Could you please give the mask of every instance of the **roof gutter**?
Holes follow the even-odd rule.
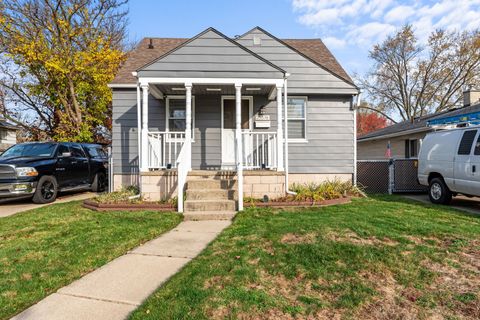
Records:
[[[113,89],[114,88],[136,88],[137,86],[137,84],[133,83],[124,84],[116,83],[111,83],[106,85],[108,86],[108,87]]]
[[[420,127],[422,128],[417,128],[404,131],[397,132],[385,135],[380,135],[372,137],[365,138],[361,138],[357,139],[357,142],[363,142],[375,140],[379,140],[389,138],[397,137],[407,135],[409,134],[422,132],[429,131],[433,131],[433,128],[429,127]]]

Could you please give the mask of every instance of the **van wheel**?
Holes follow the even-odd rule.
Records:
[[[430,181],[429,188],[429,198],[432,203],[439,204],[448,204],[450,203],[452,198],[452,194],[443,180],[443,179],[439,178],[435,178]]]
[[[49,176],[44,176],[40,178],[40,179],[37,185],[34,195],[32,199],[33,202],[39,204],[44,204],[53,202],[56,199],[58,191],[58,185],[55,177]]]
[[[95,176],[92,185],[92,191],[95,192],[102,192],[106,190],[107,182],[106,175],[102,172],[98,172]]]

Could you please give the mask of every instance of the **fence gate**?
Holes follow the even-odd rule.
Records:
[[[394,159],[393,162],[393,182],[392,186],[393,188],[392,192],[422,192],[428,189],[424,186],[420,185],[417,181],[418,165],[418,160],[414,159]]]
[[[357,183],[364,188],[367,192],[376,193],[388,193],[390,181],[389,176],[389,160],[362,160],[357,162]]]
[[[357,161],[357,181],[359,185],[364,187],[367,192],[372,193],[423,192],[427,190],[427,188],[417,183],[418,160],[414,159],[393,159],[391,160],[361,160]]]

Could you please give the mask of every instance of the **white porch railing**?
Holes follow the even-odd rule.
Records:
[[[184,189],[187,178],[188,173],[191,168],[191,138],[189,137],[185,142],[182,147],[176,162],[177,172],[177,179],[178,183],[177,188],[177,200],[178,212],[184,212],[184,201],[183,203],[184,195]]]
[[[243,151],[243,167],[246,169],[276,169],[278,164],[277,143],[277,132],[262,132],[242,131]]]
[[[148,169],[154,169],[177,168],[177,159],[179,158],[180,152],[185,141],[185,132],[148,132]]]

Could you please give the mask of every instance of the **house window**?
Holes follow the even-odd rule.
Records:
[[[166,100],[166,131],[175,132],[184,132],[186,128],[186,98],[183,96],[177,96],[175,97],[168,97]],[[194,120],[195,116],[194,99],[192,96],[192,140],[194,137]]]
[[[287,99],[287,108],[288,130],[288,139],[293,141],[298,140],[306,140],[306,109],[307,99],[298,97],[292,97]]]
[[[409,140],[405,140],[405,158],[414,158],[418,157],[419,145],[419,140],[417,139],[407,139]]]

